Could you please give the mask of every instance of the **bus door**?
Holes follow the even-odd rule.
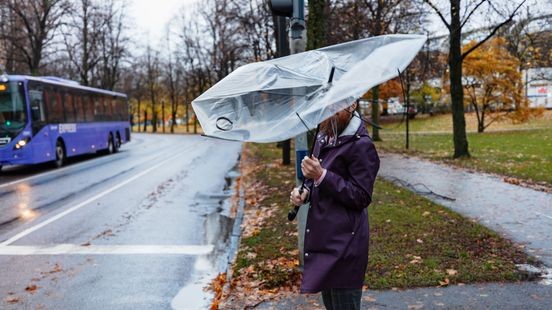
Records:
[[[42,162],[55,159],[53,150],[51,144],[50,133],[47,127],[47,122],[44,98],[43,90],[40,84],[33,83],[29,83],[29,90],[28,94],[31,118],[31,125],[33,137],[32,140],[34,162]]]

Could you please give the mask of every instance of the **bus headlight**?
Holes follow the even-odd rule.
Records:
[[[30,142],[30,137],[26,137],[26,138],[20,140],[15,144],[14,149],[17,150],[21,149]]]

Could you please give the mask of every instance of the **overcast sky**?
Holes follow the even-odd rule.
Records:
[[[153,44],[164,35],[165,27],[168,21],[180,11],[182,7],[192,7],[192,4],[198,0],[127,0],[129,4],[129,9],[128,13],[132,21],[136,27],[135,31],[139,33],[143,33],[145,40],[148,33]]]
[[[129,9],[128,13],[135,26],[133,30],[144,44],[150,41],[152,45],[156,45],[164,36],[166,24],[170,19],[178,14],[182,8],[188,8],[192,9],[193,4],[199,0],[127,0],[129,4]],[[552,0],[528,0],[527,3],[532,6],[534,11],[541,14],[545,11],[551,12]],[[431,24],[429,28],[433,35],[447,33],[446,29],[437,16],[433,13],[430,18]],[[477,27],[481,24],[485,24],[487,17],[484,12],[479,12],[473,18],[472,27]],[[507,3],[511,6],[522,0],[501,0]],[[443,5],[443,0],[437,0],[437,3]]]

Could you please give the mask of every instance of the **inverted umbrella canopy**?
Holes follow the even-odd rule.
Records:
[[[426,37],[422,35],[385,35],[345,43],[262,62],[247,64],[237,69],[213,86],[192,102],[193,108],[206,135],[226,139],[256,142],[272,142],[285,140],[306,131],[304,123],[311,128],[348,106],[373,87],[395,77],[405,69],[425,43]],[[331,83],[327,83],[333,67],[336,69]]]

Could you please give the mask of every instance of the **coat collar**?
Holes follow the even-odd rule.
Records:
[[[343,131],[338,137],[348,136],[356,134],[362,122],[361,121],[357,112],[355,111],[354,110],[352,117],[347,126]]]
[[[362,122],[359,117],[358,113],[355,110],[354,115],[350,120],[348,125],[338,137],[334,145],[328,144],[325,136],[319,134],[319,140],[322,148],[331,148],[338,147],[350,141],[359,139],[364,136],[368,136],[367,132]]]

